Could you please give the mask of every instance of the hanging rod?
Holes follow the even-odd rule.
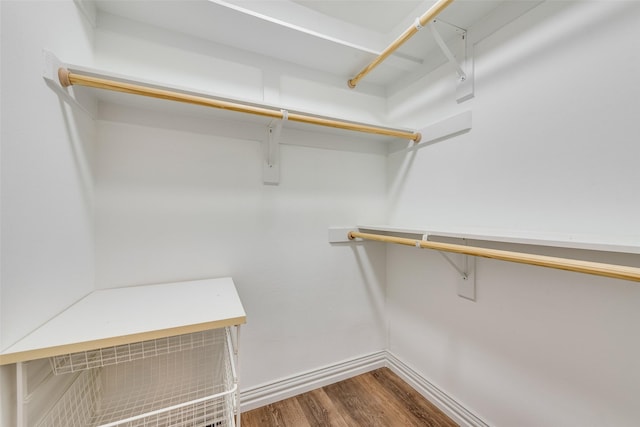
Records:
[[[61,85],[65,87],[77,85],[156,98],[215,108],[263,116],[282,120],[287,113],[287,120],[341,129],[408,139],[418,143],[421,138],[420,132],[414,132],[343,121],[335,119],[323,118],[261,107],[226,101],[161,89],[90,76],[72,72],[65,68],[59,68],[58,77]]]
[[[348,81],[348,86],[354,89],[361,79],[370,72],[416,33],[430,21],[439,15],[453,0],[439,0],[426,12],[421,17],[417,18],[414,24],[410,27],[399,37],[391,44],[376,58],[359,72],[356,76]]]
[[[570,259],[508,251],[461,245],[413,239],[352,231],[347,234],[350,240],[357,238],[404,245],[487,258],[526,264],[546,267],[601,276],[640,282],[640,268]]]

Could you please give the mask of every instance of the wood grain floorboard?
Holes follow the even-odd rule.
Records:
[[[376,406],[381,408],[382,413],[380,426],[387,426],[392,425],[412,427],[429,426],[437,426],[439,425],[427,422],[429,417],[424,415],[421,410],[416,410],[415,405],[411,401],[406,399],[407,396],[398,395],[395,391],[386,388],[386,383],[378,381],[376,377],[378,373],[374,371],[371,375],[361,376],[357,378],[371,394],[372,401]],[[423,401],[425,399],[420,396]]]
[[[243,413],[242,418],[243,427],[366,427],[454,427],[458,425],[386,367],[333,384],[294,397]]]
[[[246,427],[251,426],[295,427],[304,426],[309,425],[305,414],[295,398],[284,400],[264,407],[259,410],[246,412],[241,415],[241,424]]]
[[[393,398],[401,401],[404,408],[410,412],[419,426],[446,427],[455,427],[458,425],[432,403],[426,399],[400,378],[387,369],[382,369],[371,372],[371,377],[377,381]]]
[[[376,404],[371,392],[359,384],[358,377],[354,377],[351,381],[344,381],[324,387],[327,394],[340,410],[340,414],[348,421],[349,425],[366,426],[381,426],[385,425],[383,408]]]
[[[305,413],[309,426],[314,427],[349,427],[348,422],[342,417],[332,401],[322,388],[300,395],[295,398],[299,403]]]

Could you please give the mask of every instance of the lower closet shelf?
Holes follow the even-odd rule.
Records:
[[[90,427],[133,426],[178,427],[219,427],[233,426],[237,394],[237,377],[235,369],[230,329],[228,327],[138,343],[59,356],[50,359],[55,374],[73,375],[77,377],[63,395],[39,423],[37,427],[62,427],[75,426]]]

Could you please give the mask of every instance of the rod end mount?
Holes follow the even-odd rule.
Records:
[[[354,89],[356,87],[356,83],[353,82],[354,79],[350,79],[349,81],[348,79],[348,84],[349,88]]]
[[[415,137],[413,139],[414,144],[418,144],[421,140],[422,138],[422,134],[420,132],[416,132]]]
[[[68,87],[72,85],[72,84],[69,77],[70,73],[66,68],[59,68],[58,71],[58,76],[60,83],[63,87]]]

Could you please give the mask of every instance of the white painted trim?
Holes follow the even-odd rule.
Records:
[[[367,355],[289,377],[241,391],[240,395],[241,407],[243,412],[270,404],[285,399],[371,371],[386,366],[386,350]]]
[[[331,384],[383,367],[387,367],[462,427],[488,427],[490,426],[456,400],[447,394],[388,351],[381,351],[289,377],[241,391],[240,396],[242,412],[247,411],[298,395]]]
[[[387,367],[396,374],[427,399],[435,405],[462,427],[489,427],[489,425],[483,421],[460,403],[414,370],[396,357],[391,352],[386,352]]]

